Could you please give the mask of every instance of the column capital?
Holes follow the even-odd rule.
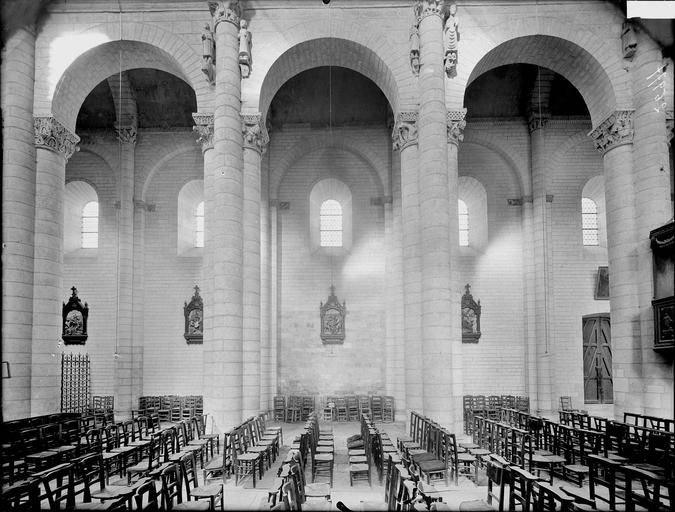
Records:
[[[192,114],[195,125],[192,130],[200,136],[196,140],[197,143],[201,144],[203,153],[208,150],[213,148],[214,118],[213,114],[197,112]]]
[[[633,143],[633,120],[634,110],[617,110],[598,126],[587,135],[592,138],[597,150],[603,154],[612,149],[620,145]]]
[[[34,127],[35,147],[40,148],[47,149],[64,155],[66,162],[77,151],[80,149],[77,145],[80,140],[78,136],[72,133],[55,118],[51,116],[36,116],[34,119]]]
[[[118,139],[121,143],[126,144],[130,144],[135,145],[137,141],[137,127],[134,123],[126,126],[115,125],[115,131]]]
[[[416,0],[413,6],[415,14],[416,19],[420,21],[424,18],[433,15],[438,16],[443,20],[443,14],[444,0]]]
[[[466,125],[465,116],[466,118],[467,108],[463,108],[458,110],[447,110],[447,139],[448,143],[452,143],[458,145],[460,141],[462,141],[464,137],[463,132]]]
[[[264,153],[269,142],[269,135],[262,119],[262,115],[258,113],[247,114],[241,113],[242,130],[243,138],[243,147],[254,150],[261,154]]]
[[[210,0],[207,2],[211,15],[213,18],[213,29],[216,30],[217,26],[220,22],[227,22],[232,23],[235,27],[239,28],[239,25],[241,13],[241,9],[239,0],[218,0],[214,1]]]
[[[417,127],[418,115],[418,111],[400,111],[397,115],[395,124],[392,133],[393,149],[400,151],[407,147],[418,143],[418,132]]]
[[[546,111],[539,112],[531,111],[528,116],[528,130],[530,134],[537,130],[542,129],[546,126],[551,117],[550,112]]]

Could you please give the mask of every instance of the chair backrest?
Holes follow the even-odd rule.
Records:
[[[86,432],[86,438],[89,452],[96,452],[100,453],[103,449],[102,429],[99,427],[95,427],[90,429]]]
[[[560,409],[564,411],[568,411],[573,409],[571,396],[560,396]]]
[[[73,464],[64,464],[42,475],[40,479],[40,492],[39,496],[40,504],[39,508],[44,509],[46,503],[51,511],[57,511],[66,508],[71,508],[74,504],[74,489],[72,476],[73,468]]]
[[[289,481],[282,485],[282,494],[284,498],[288,503],[288,509],[292,511],[300,511],[301,507],[298,495],[297,494],[296,488],[293,482]]]
[[[179,462],[182,479],[185,485],[185,497],[186,501],[189,501],[191,496],[191,490],[198,486],[198,478],[195,469],[194,453],[190,452],[182,456]]]
[[[92,489],[97,490],[103,490],[105,483],[105,470],[102,455],[101,453],[95,453],[80,458],[75,464],[75,479],[74,486],[76,490],[75,497],[81,493],[83,502],[88,503],[92,501],[91,494]]]
[[[161,472],[162,491],[162,508],[166,510],[171,510],[175,504],[179,504],[183,501],[182,496],[182,492],[180,484],[179,464],[175,463],[168,466]],[[174,503],[174,497],[176,501]]]
[[[572,505],[574,502],[574,498],[553,487],[543,482],[533,482],[533,492],[536,496],[536,500],[534,502],[534,509],[538,511],[549,511],[570,512],[572,509]]]
[[[151,478],[138,487],[134,497],[136,504],[136,510],[141,511],[153,512],[160,510],[160,506],[158,496],[156,489],[155,483]]]
[[[0,493],[0,510],[7,511],[13,511],[30,512],[40,509],[39,490],[39,480],[29,480],[12,485]]]

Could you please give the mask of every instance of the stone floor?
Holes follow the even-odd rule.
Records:
[[[332,425],[334,434],[336,462],[334,470],[334,479],[331,496],[334,510],[338,510],[336,504],[341,500],[350,510],[384,510],[384,484],[378,482],[377,473],[373,470],[371,487],[365,482],[356,482],[352,488],[349,483],[346,438],[360,432],[359,422],[336,423],[322,423],[322,425]],[[304,423],[282,423],[284,441],[285,445],[282,449],[282,454],[253,489],[251,479],[240,482],[236,487],[233,478],[228,480],[225,486],[225,510],[268,510],[267,500],[268,494],[284,455],[289,449],[289,445],[295,435],[300,433]],[[479,475],[479,486],[464,478],[460,478],[457,487],[453,484],[446,487],[443,483],[434,485],[451,510],[492,510],[484,502],[487,495],[487,484],[484,473]],[[381,432],[386,432],[394,442],[397,436],[405,433],[405,425],[401,422],[376,425]],[[575,484],[554,479],[554,484],[575,487]],[[458,442],[469,440],[460,435]],[[598,503],[599,510],[608,510],[602,507],[602,503]],[[588,490],[586,486],[581,491],[588,495]]]

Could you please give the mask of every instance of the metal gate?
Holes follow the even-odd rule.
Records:
[[[88,354],[64,354],[62,356],[61,389],[61,412],[86,412],[90,401],[90,362]]]

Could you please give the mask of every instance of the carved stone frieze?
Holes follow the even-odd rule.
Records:
[[[260,113],[254,114],[241,114],[242,125],[243,143],[244,148],[253,149],[261,154],[265,152],[269,140],[269,136],[265,126],[262,121],[262,117]]]
[[[202,113],[198,112],[193,114],[193,119],[195,122],[193,129],[199,136],[196,140],[197,143],[201,144],[202,148],[202,152],[213,148],[214,114]]]
[[[213,27],[215,32],[217,25],[221,22],[228,22],[234,24],[238,29],[241,13],[241,9],[239,0],[220,0],[216,1],[208,1],[208,6],[213,19]]]
[[[125,144],[136,144],[137,140],[137,127],[134,125],[130,125],[128,126],[115,126],[116,135],[119,141]]]
[[[418,143],[418,133],[417,129],[418,111],[403,111],[398,113],[392,133],[393,147],[394,150],[402,150],[407,147]]]
[[[613,113],[597,127],[587,134],[592,138],[597,150],[603,154],[616,147],[625,144],[631,144],[633,141],[633,118],[634,110],[618,110]]]
[[[80,140],[78,136],[72,133],[57,120],[54,117],[48,116],[42,117],[34,117],[35,143],[36,147],[50,150],[64,155],[67,161],[79,148],[77,145]]]
[[[542,129],[547,125],[551,117],[549,111],[544,111],[540,112],[530,112],[528,118],[528,129],[530,134],[537,130]]]
[[[458,144],[464,137],[463,132],[466,125],[466,120],[465,120],[467,109],[465,108],[458,110],[447,110],[447,137],[448,143]]]

